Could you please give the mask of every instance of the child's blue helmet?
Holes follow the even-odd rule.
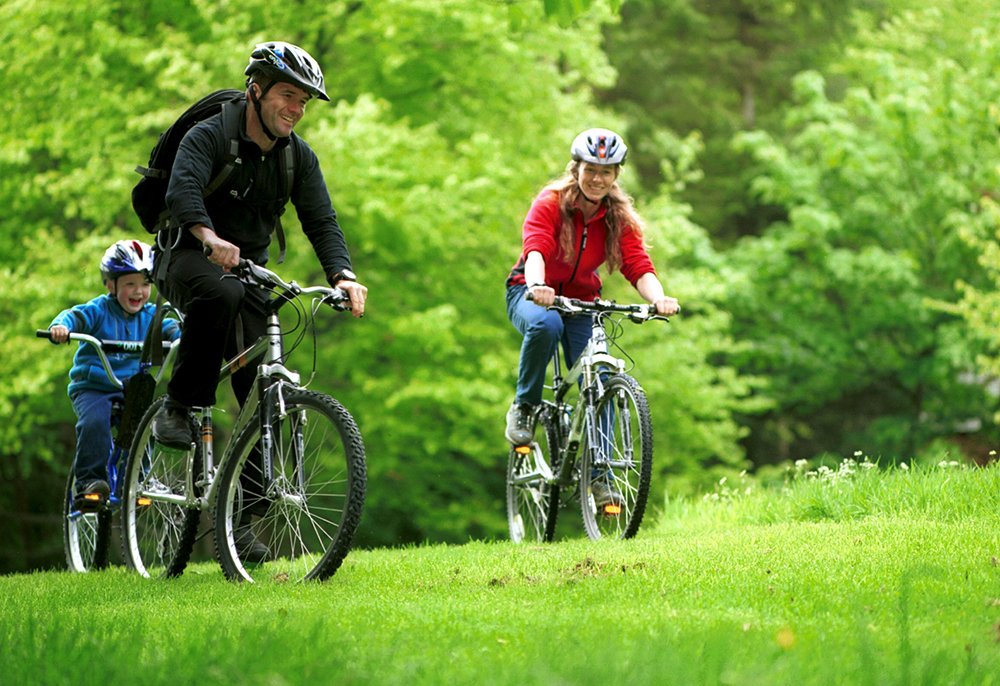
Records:
[[[149,245],[137,240],[123,240],[115,243],[106,250],[100,262],[100,270],[103,280],[114,280],[121,276],[134,273],[144,273],[147,277],[151,276],[153,269],[152,251]]]

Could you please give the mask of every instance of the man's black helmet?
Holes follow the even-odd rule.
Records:
[[[258,74],[276,81],[288,82],[301,88],[310,94],[323,100],[330,101],[326,93],[323,74],[318,64],[305,50],[286,42],[275,41],[257,44],[250,57],[249,63],[245,71],[249,83],[251,78]]]

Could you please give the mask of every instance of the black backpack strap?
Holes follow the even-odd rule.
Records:
[[[223,104],[221,115],[223,122],[223,129],[228,137],[228,148],[223,167],[204,189],[203,196],[207,197],[216,191],[225,181],[233,171],[236,164],[240,164],[238,131],[239,119],[239,109],[234,102]]]
[[[155,307],[155,313],[144,340],[141,357],[143,363],[148,362],[156,366],[162,365],[164,356],[162,346],[163,339],[162,334],[162,323],[166,309],[163,305],[163,297],[158,286]],[[161,259],[165,258],[161,254]]]
[[[293,147],[294,142],[289,140],[289,144],[280,149],[279,156],[279,162],[283,173],[285,188],[285,205],[289,201],[293,186],[295,171],[295,156]],[[286,243],[281,221],[281,215],[284,211],[284,203],[276,219],[274,229],[278,243],[279,249],[278,264],[283,263],[286,253]]]

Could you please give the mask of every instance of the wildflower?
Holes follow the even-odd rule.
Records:
[[[796,636],[792,629],[786,626],[781,628],[777,633],[775,637],[775,641],[779,647],[785,650],[788,650],[794,647],[796,642]]]

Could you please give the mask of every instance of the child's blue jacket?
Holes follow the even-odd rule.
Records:
[[[116,298],[107,293],[63,311],[55,317],[49,327],[60,325],[66,326],[71,332],[87,334],[99,339],[125,341],[143,341],[152,322],[156,309],[154,304],[148,303],[138,312],[132,315],[126,313]],[[70,381],[67,391],[71,397],[76,390],[85,389],[112,391],[116,390],[108,378],[97,354],[89,344],[81,343],[74,357],[74,363],[69,373]],[[115,375],[123,382],[139,371],[139,356],[133,353],[109,353],[108,357]],[[163,339],[171,341],[180,336],[179,321],[165,318],[162,322]]]

